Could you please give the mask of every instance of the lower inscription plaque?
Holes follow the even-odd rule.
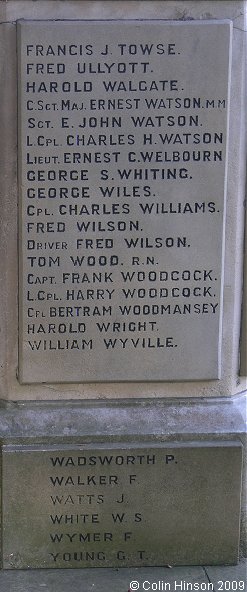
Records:
[[[218,443],[214,442],[189,443],[122,445],[118,444],[93,446],[85,445],[61,446],[3,446],[3,568],[54,568],[200,564],[206,563],[215,564],[236,562],[238,546],[241,467],[241,444],[237,442]]]

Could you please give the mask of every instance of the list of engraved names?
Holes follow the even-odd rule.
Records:
[[[220,370],[221,319],[224,206],[226,163],[230,26],[228,22],[97,21],[29,22],[21,21],[18,26],[19,94],[20,290],[20,327],[19,378],[21,382],[65,382],[195,380],[219,378]]]
[[[229,542],[229,548],[237,548],[239,499],[237,488],[230,488],[230,481],[235,477],[235,484],[240,481],[241,445],[237,443],[214,444],[206,441],[199,446],[192,442],[157,444],[149,442],[138,446],[114,444],[102,445],[46,446],[41,449],[36,446],[6,446],[3,451],[3,468],[6,482],[3,493],[4,521],[3,528],[3,555],[5,568],[66,568],[182,564],[191,563],[191,554],[195,552],[198,562],[213,560],[217,549],[222,550],[222,530],[218,525],[225,524],[224,540]],[[233,472],[223,470],[224,461],[231,464]],[[199,502],[202,498],[204,505],[203,513]],[[213,549],[209,544],[209,538],[214,541]],[[223,521],[227,511],[230,519]],[[13,483],[13,473],[16,477]]]

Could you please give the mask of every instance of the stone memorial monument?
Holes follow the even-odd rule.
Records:
[[[164,1],[144,2],[12,0],[0,6],[1,25],[1,221],[1,401],[0,424],[2,467],[2,569],[234,564],[245,551],[245,490],[246,342],[243,299],[245,174],[244,39],[246,1]]]

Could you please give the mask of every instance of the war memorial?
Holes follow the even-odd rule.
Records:
[[[43,1],[1,2],[1,111],[0,116],[1,218],[1,309],[1,408],[0,412],[2,524],[1,566],[3,570],[163,566],[235,565],[246,552],[246,431],[246,312],[244,248],[246,147],[245,142],[245,60],[244,41],[246,2],[218,1]]]

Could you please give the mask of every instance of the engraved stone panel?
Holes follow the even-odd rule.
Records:
[[[206,564],[233,563],[237,560],[239,534],[239,517],[241,466],[241,446],[240,442],[210,443],[191,443],[120,445],[36,446],[3,446],[3,568],[53,568],[105,566]]]
[[[19,380],[24,383],[61,382],[199,380],[220,378],[224,229],[224,200],[225,190],[231,23],[227,21],[182,22],[152,21],[20,22],[18,26],[19,95],[19,150],[20,294]]]

